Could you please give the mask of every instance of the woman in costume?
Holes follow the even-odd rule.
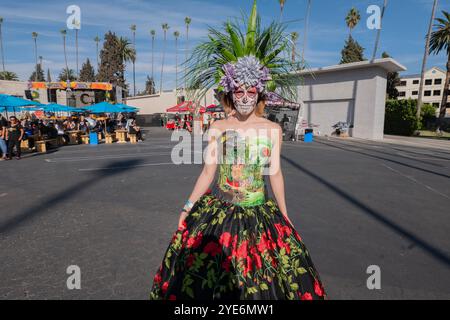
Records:
[[[210,28],[210,41],[199,45],[193,53],[192,64],[188,76],[190,87],[208,89],[218,82],[222,103],[226,109],[231,110],[227,119],[214,122],[208,132],[208,144],[204,167],[187,202],[181,212],[178,227],[153,278],[150,299],[176,300],[197,299],[203,300],[226,299],[259,300],[302,300],[325,299],[325,291],[307,249],[288,216],[284,195],[284,184],[280,163],[282,132],[280,126],[262,117],[264,111],[266,92],[277,89],[286,94],[295,90],[293,79],[286,76],[295,65],[279,56],[284,50],[289,50],[289,43],[283,35],[284,28],[274,23],[261,32],[255,1],[248,22],[245,38],[238,25],[226,23],[224,33]],[[268,197],[267,186],[270,182],[275,199]]]

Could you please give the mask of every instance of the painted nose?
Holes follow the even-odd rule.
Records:
[[[243,101],[243,103],[247,103],[248,99],[247,96],[244,96]]]

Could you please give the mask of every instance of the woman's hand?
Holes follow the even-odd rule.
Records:
[[[182,211],[180,215],[178,224],[178,228],[181,228],[184,221],[186,217],[189,213],[185,211]]]
[[[290,219],[287,215],[283,215],[287,221],[292,225],[290,226],[294,228],[294,226]]]

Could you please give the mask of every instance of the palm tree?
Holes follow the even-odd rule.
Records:
[[[176,86],[175,84],[176,94],[178,91],[177,92],[178,88],[178,39],[180,35],[180,33],[179,31],[175,31],[173,34],[175,38],[175,51],[176,65],[175,63],[176,71],[176,80],[175,78]]]
[[[17,74],[13,72],[7,71],[4,71],[0,72],[0,80],[18,81],[19,80]]]
[[[185,17],[186,33],[186,47],[185,56],[185,60],[186,62],[188,58],[189,44],[189,27],[192,21],[190,17]],[[187,67],[185,64],[184,74],[185,72],[185,79],[186,77],[186,75]],[[184,88],[186,91],[186,80],[184,82]]]
[[[299,37],[299,36],[298,32],[293,32],[291,33],[292,47],[292,62],[295,62],[296,52],[296,47],[297,41]]]
[[[377,30],[377,34],[375,44],[374,50],[372,58],[373,61],[376,57],[376,56],[379,44],[380,37],[382,25],[384,15],[386,7],[387,7],[387,0],[384,0],[383,8],[381,14],[380,28]]]
[[[282,21],[284,7],[285,3],[285,0],[278,0],[280,5],[280,21]]]
[[[37,83],[38,71],[38,63],[37,46],[37,41],[38,33],[36,32],[32,32],[32,37],[34,41],[35,57],[35,63],[36,67],[35,80]]]
[[[154,43],[156,32],[156,31],[152,29],[150,32],[152,39],[152,46],[151,63],[152,64],[151,71],[151,77],[153,80],[154,82]]]
[[[98,72],[99,64],[99,45],[100,39],[97,35],[94,39],[94,40],[96,43],[96,56],[97,66],[97,70]]]
[[[347,16],[346,17],[346,23],[349,28],[349,34],[351,37],[352,29],[356,27],[356,26],[359,22],[361,18],[359,11],[355,8],[353,7],[349,12]]]
[[[305,27],[302,52],[301,58],[303,62],[304,61],[304,57],[307,44],[307,38],[309,26],[309,19],[311,11],[311,0],[308,0],[307,10],[306,12],[305,23]]]
[[[417,119],[419,119],[421,114],[421,110],[423,98],[423,94],[424,86],[425,76],[427,61],[429,53],[431,35],[432,31],[433,23],[435,16],[436,9],[437,5],[437,0],[434,0],[431,17],[430,19],[428,31],[426,39],[425,48],[422,64],[421,77],[419,87],[419,92],[417,104],[417,114],[416,112]]]
[[[75,30],[76,40],[76,76],[79,77],[79,63],[78,46],[78,30],[80,29],[76,28]]]
[[[58,81],[73,81],[77,80],[77,77],[74,70],[72,69],[63,69],[59,75],[58,77]]]
[[[66,70],[69,70],[68,65],[67,55],[66,48],[66,41],[67,31],[66,29],[62,29],[60,32],[63,38],[64,57],[65,61]]]
[[[3,19],[4,18],[0,17],[0,49],[2,61],[2,68],[3,72],[5,72],[5,68],[4,53],[3,44],[2,29]]]
[[[135,64],[136,54],[132,60],[133,68],[133,94],[135,97],[136,93],[136,86],[135,69]],[[136,24],[135,26],[134,24],[130,26],[130,30],[132,31],[133,37],[133,48],[136,53]]]
[[[439,131],[446,113],[449,92],[450,90],[450,12],[442,11],[444,17],[434,19],[439,23],[434,25],[435,29],[432,33],[430,41],[430,53],[439,54],[443,50],[445,50],[447,55],[446,70],[447,68],[446,79],[444,85],[442,102],[441,103],[440,112],[438,120],[437,129]]]
[[[167,36],[167,32],[170,27],[169,26],[167,23],[163,23],[162,26],[162,27],[164,34],[164,43],[162,57],[161,69],[160,86],[160,94],[162,93],[163,83],[163,73],[165,56],[166,44]]]
[[[118,40],[118,42],[119,50],[121,58],[124,64],[128,62],[133,61],[135,58],[135,51],[131,43],[127,38],[121,37]]]

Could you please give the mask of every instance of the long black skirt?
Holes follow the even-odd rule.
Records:
[[[301,300],[324,299],[326,295],[318,273],[313,264],[309,253],[297,231],[283,216],[274,200],[269,198],[264,204],[251,207],[242,207],[224,201],[207,192],[194,205],[183,224],[174,234],[159,268],[154,276],[150,296],[150,300]]]

